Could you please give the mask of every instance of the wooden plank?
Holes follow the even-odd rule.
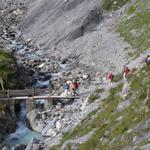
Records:
[[[50,95],[49,90],[50,89],[46,88],[44,89],[28,89],[14,90],[10,90],[0,91],[0,100],[1,102],[5,102],[9,100],[26,100],[30,98],[34,99],[32,100],[41,99],[79,99],[79,97],[77,96],[64,97],[60,96],[48,96]],[[41,94],[45,93],[44,94],[46,95],[39,95]]]
[[[49,93],[48,88],[44,89],[31,89],[15,90],[9,90],[9,95],[10,97],[23,96],[33,96],[33,90],[34,90],[34,95],[38,95],[42,93],[48,94]],[[8,97],[8,91],[6,90],[4,91],[0,91],[0,95],[1,99],[3,97]]]
[[[34,99],[32,100],[41,99],[50,99],[48,98],[55,99],[78,99],[81,97],[77,96],[64,97],[60,96],[52,96],[46,95],[43,95],[39,96],[31,96],[33,97],[25,96],[17,97],[3,98],[0,97],[0,101],[16,100],[26,100],[30,98]]]

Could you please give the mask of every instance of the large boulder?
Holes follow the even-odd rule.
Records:
[[[28,144],[25,150],[39,150],[40,148],[39,140],[35,139],[37,138],[32,138],[32,139]]]
[[[37,110],[34,110],[30,111],[27,115],[27,119],[31,128],[35,131],[38,132],[42,132],[42,131],[44,127],[44,120],[43,122],[42,118],[37,118],[39,117],[38,112]]]
[[[14,149],[15,150],[25,150],[26,149],[26,145],[22,144],[19,144],[15,146]]]

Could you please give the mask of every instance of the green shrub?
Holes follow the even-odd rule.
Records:
[[[132,54],[133,57],[136,57],[140,55],[140,53],[150,48],[150,41],[149,43],[150,35],[150,12],[149,8],[150,2],[149,0],[145,0],[144,2],[141,0],[137,0],[134,4],[134,5],[129,8],[127,14],[125,15],[124,16],[120,22],[117,26],[117,33],[118,31],[123,38],[124,36],[124,40],[128,42],[135,50]]]
[[[2,83],[5,89],[12,88],[16,87],[18,84],[19,83],[18,80],[19,75],[18,70],[17,64],[15,58],[9,53],[2,50],[0,50],[0,78],[1,84],[0,89],[2,89]]]
[[[118,9],[128,2],[130,0],[103,0],[102,3],[102,8],[105,10],[114,10]]]
[[[92,103],[93,102],[100,97],[96,94],[91,94],[89,97],[88,102]]]
[[[136,7],[135,6],[131,6],[128,10],[128,15],[129,15],[133,14],[136,10]]]
[[[94,91],[98,94],[99,94],[103,92],[105,90],[102,88],[98,88]]]

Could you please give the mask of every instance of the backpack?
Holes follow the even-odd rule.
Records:
[[[63,88],[66,90],[70,89],[69,88],[69,85],[68,84],[64,84]]]
[[[73,90],[74,89],[77,89],[78,87],[78,83],[77,82],[73,82],[71,86]]]
[[[124,70],[124,72],[127,76],[130,70],[127,66]]]
[[[113,80],[114,76],[111,72],[108,76],[108,80],[109,79]]]

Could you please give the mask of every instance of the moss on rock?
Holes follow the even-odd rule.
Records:
[[[0,50],[0,90],[7,89],[12,89],[16,88],[20,86],[19,72],[16,60],[15,59],[10,53],[3,51],[5,50]],[[4,103],[0,103],[0,141],[3,140],[3,136],[7,133],[9,133],[13,131],[15,131],[16,125],[16,120],[12,115],[11,113],[8,105]]]
[[[0,50],[0,78],[1,78],[5,89],[10,89],[18,87],[20,85],[19,82],[19,73],[17,64],[15,58],[9,53],[2,50]],[[2,89],[2,86],[0,86],[0,89]]]

